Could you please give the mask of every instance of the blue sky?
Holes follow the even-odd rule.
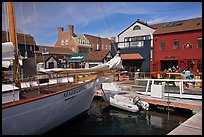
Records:
[[[96,36],[105,37],[115,37],[121,32],[132,24],[138,19],[146,22],[149,24],[154,24],[171,21],[202,17],[202,2],[14,2],[16,21],[17,31],[19,32],[31,34],[35,39],[36,43],[40,45],[53,46],[57,39],[57,31],[58,27],[63,27],[65,32],[67,29],[67,25],[74,25],[74,30],[75,34],[88,34]],[[8,30],[8,25],[6,16],[3,15],[7,13],[4,7],[6,6],[2,2],[2,30]]]

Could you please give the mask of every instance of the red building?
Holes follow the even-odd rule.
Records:
[[[202,17],[198,17],[200,18],[194,18],[192,19],[169,22],[159,24],[149,25],[156,29],[154,33],[153,34],[154,43],[153,66],[151,67],[151,71],[164,71],[164,70],[174,66],[176,67],[177,65],[182,69],[180,70],[188,69],[192,71],[193,72],[198,72],[196,71],[202,72]]]

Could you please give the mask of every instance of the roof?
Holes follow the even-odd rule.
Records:
[[[87,53],[74,53],[76,54],[72,54],[67,60],[69,62],[80,62],[84,61],[84,58],[89,54]]]
[[[99,37],[86,34],[83,35],[88,39],[90,44],[93,44],[91,43],[96,44],[100,43],[102,45],[111,45],[112,42],[113,41],[107,38],[103,38]]]
[[[17,33],[17,43],[20,44],[35,45],[36,45],[34,38],[35,37],[33,37],[29,34]],[[9,32],[5,31],[2,31],[2,42],[9,42],[10,41],[9,38]]]
[[[150,25],[152,27],[156,29],[154,33],[153,34],[153,35],[160,34],[170,33],[177,32],[187,31],[198,30],[202,30],[202,17],[197,17],[199,18],[195,18],[184,20],[180,20],[176,21],[166,22],[158,24],[154,24]],[[165,27],[165,23],[168,26],[172,25],[174,22],[174,24],[178,23],[180,25],[176,25],[171,27]]]
[[[198,30],[202,30],[202,17],[200,17],[196,18],[188,19],[184,20],[180,20],[168,22],[161,23],[155,24],[149,25],[151,24],[147,24],[138,20],[132,24],[127,28],[120,33],[119,32],[118,36],[120,35],[136,23],[137,23],[137,22],[153,29],[156,29],[154,33],[153,32],[154,36],[156,34],[161,34],[177,32],[185,31]],[[180,25],[173,27],[164,27],[165,24],[171,23],[172,22],[182,22],[182,25]]]
[[[70,54],[68,55],[73,54],[73,51],[68,48],[64,47],[55,47],[47,46],[37,45],[37,46],[39,49],[40,50],[36,52],[38,53],[42,53],[46,51],[50,54]]]
[[[53,57],[57,62],[57,59],[51,55],[43,55],[41,56],[36,56],[36,62],[38,63],[42,62],[46,62],[50,57]]]
[[[85,58],[85,61],[92,62],[98,61],[102,62],[104,58],[108,55],[109,51],[103,50],[99,51],[93,51],[88,54]]]
[[[147,24],[148,23],[143,22],[138,19],[137,21],[136,21],[127,28],[117,35],[119,36],[120,35],[127,30],[132,26],[137,23],[139,23],[150,28],[154,29],[152,26]]]
[[[145,59],[138,53],[136,54],[121,54],[121,59],[124,60],[138,60]]]

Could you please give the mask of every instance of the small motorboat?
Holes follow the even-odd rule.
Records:
[[[147,102],[143,101],[142,102],[138,96],[133,97],[127,92],[118,92],[104,91],[103,99],[107,102],[112,106],[122,109],[133,112],[138,112],[140,110],[149,110],[149,104]]]

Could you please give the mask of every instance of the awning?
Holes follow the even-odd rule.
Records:
[[[122,61],[123,60],[140,60],[145,59],[138,53],[136,54],[121,54]]]
[[[74,53],[76,54],[72,54],[67,60],[69,62],[83,62],[85,57],[89,54],[87,53]]]

